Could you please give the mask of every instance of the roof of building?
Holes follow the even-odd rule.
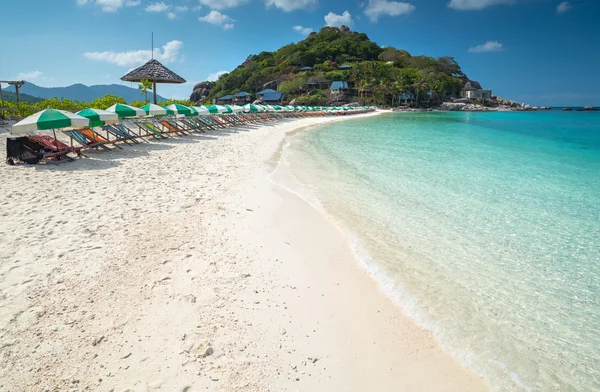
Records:
[[[246,92],[240,92],[235,94],[234,93],[233,97],[243,97],[250,96],[252,95]]]
[[[399,95],[399,99],[406,100],[410,99],[414,99],[415,97],[415,95],[411,93],[405,92]]]
[[[331,90],[348,89],[348,82],[346,81],[333,81],[330,87]]]
[[[482,89],[482,87],[480,83],[476,81],[470,80],[469,80],[465,83],[464,88],[465,90],[469,90]]]
[[[304,66],[298,69],[300,71],[305,71],[312,70],[312,67],[308,66]]]
[[[121,80],[126,81],[139,82],[142,80],[146,80],[159,83],[173,83],[177,84],[187,82],[183,78],[167,68],[155,59],[152,59],[141,66],[133,70],[122,77]]]
[[[258,95],[262,95],[267,93],[276,92],[275,90],[271,89],[265,89],[256,93]]]
[[[218,100],[230,100],[234,97],[231,95],[227,95],[223,96],[219,98],[216,99]]]
[[[262,101],[269,101],[278,102],[282,100],[285,94],[286,93],[280,92],[274,92],[265,93],[263,97],[262,96]]]
[[[347,64],[344,64],[338,67],[339,70],[343,70],[350,69],[351,67],[351,66]]]

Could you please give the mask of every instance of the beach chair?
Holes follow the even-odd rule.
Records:
[[[79,131],[88,139],[89,143],[100,143],[105,146],[108,145],[112,145],[119,149],[123,148],[116,144],[119,140],[110,140],[104,137],[98,133],[92,128],[86,128]]]
[[[105,150],[112,150],[101,142],[95,142],[91,141],[79,130],[63,130],[62,132],[69,136],[71,141],[71,146],[73,146],[73,142],[75,141],[83,147],[86,148],[92,148],[99,149],[101,148]]]
[[[121,141],[127,144],[131,143],[138,144],[140,143],[136,139],[137,135],[132,134],[124,132],[120,128],[113,126],[109,125],[105,125],[101,127],[107,134],[107,138],[109,138],[109,134],[116,138],[116,140]]]
[[[73,159],[66,154],[71,153],[75,153],[79,158],[83,155],[81,152],[81,148],[77,147],[72,147],[49,135],[36,135],[34,136],[27,136],[27,140],[28,139],[43,146],[44,150],[45,150],[44,159],[50,158],[65,159],[72,161]]]

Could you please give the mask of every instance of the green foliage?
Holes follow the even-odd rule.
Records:
[[[414,94],[417,98],[416,105],[422,106],[435,105],[450,96],[456,96],[464,84],[465,76],[454,58],[450,57],[435,58],[426,56],[412,56],[405,50],[389,47],[381,48],[364,34],[326,26],[320,32],[310,35],[302,41],[284,46],[273,52],[262,52],[248,57],[246,61],[231,72],[221,76],[209,94],[209,100],[241,91],[254,92],[261,90],[266,83],[278,81],[278,90],[286,93],[286,98],[290,100],[296,97],[299,104],[310,105],[327,105],[328,94],[306,94],[305,83],[310,80],[347,81],[351,88],[352,99],[371,104],[390,105],[397,104],[397,96],[405,92]],[[341,71],[336,67],[347,62],[352,66],[350,70]],[[304,72],[296,72],[298,68],[309,65],[314,71]]]
[[[146,102],[148,102],[148,90],[152,91],[153,86],[152,82],[148,81],[150,80],[143,79],[140,81],[140,85],[139,83],[138,88],[145,97]]]
[[[111,106],[118,103],[127,104],[127,102],[121,97],[107,94],[103,97],[95,99],[91,102],[82,102],[73,100],[53,98],[32,103],[22,102],[18,104],[16,102],[6,101],[4,107],[14,109],[6,112],[7,116],[16,117],[26,117],[44,109],[50,108],[75,112],[88,108],[106,109]],[[180,100],[170,99],[159,103],[162,105],[168,105],[173,103],[177,103],[188,106],[193,103],[189,100]],[[128,104],[133,106],[140,107],[148,103],[143,101],[133,101]]]

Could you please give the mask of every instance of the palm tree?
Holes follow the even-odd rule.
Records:
[[[140,83],[138,86],[138,90],[141,90],[142,95],[145,95],[145,100],[148,101],[148,90],[152,90],[152,82],[151,82],[148,80],[142,79],[141,81],[140,79]]]
[[[416,100],[417,106],[419,103],[419,95],[422,90],[428,86],[427,82],[423,76],[418,76],[414,81],[412,86],[416,93]]]

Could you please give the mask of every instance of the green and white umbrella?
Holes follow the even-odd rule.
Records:
[[[119,121],[118,115],[115,113],[99,109],[87,108],[76,113],[78,115],[89,119],[90,121],[89,126],[94,127],[117,122]]]
[[[30,116],[20,121],[12,126],[11,131],[12,135],[21,135],[34,134],[40,130],[52,130],[61,128],[76,127],[81,128],[88,127],[90,123],[89,119],[67,111],[52,109],[45,109]]]
[[[219,112],[218,107],[215,105],[208,105],[204,107],[209,111],[210,114],[218,114]]]
[[[231,113],[231,110],[226,107],[227,106],[218,105],[214,105],[217,109],[219,114],[220,113]]]
[[[198,113],[198,115],[209,115],[211,114],[209,110],[206,106],[195,106],[193,107]]]
[[[147,115],[158,116],[163,116],[168,114],[168,113],[167,109],[163,107],[156,104],[150,103],[149,103],[139,108],[143,110],[144,110]]]
[[[191,112],[191,116],[198,116],[200,114],[199,111],[192,106],[189,106],[189,108]]]
[[[107,111],[112,112],[117,114],[119,118],[128,117],[141,117],[147,115],[145,111],[139,108],[124,104],[116,104],[106,109]]]
[[[241,106],[235,105],[226,105],[224,106],[230,109],[232,113],[238,113],[243,111],[243,108]]]
[[[179,104],[175,103],[167,106],[165,107],[173,111],[174,113],[182,115],[188,116],[192,115],[192,111],[189,107]]]
[[[258,112],[259,110],[255,105],[251,104],[245,104],[247,105],[243,105],[242,107],[245,112]]]

